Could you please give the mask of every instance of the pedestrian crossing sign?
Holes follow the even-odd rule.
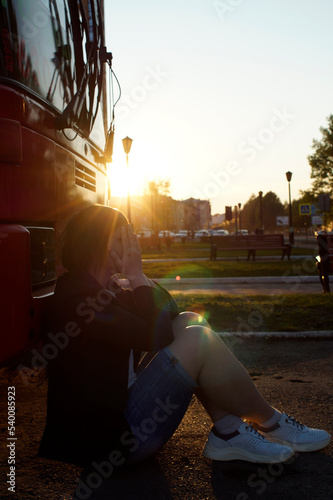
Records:
[[[302,215],[313,215],[315,212],[315,205],[313,204],[299,204],[299,214]]]

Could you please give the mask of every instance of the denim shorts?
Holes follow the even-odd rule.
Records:
[[[130,464],[145,459],[159,451],[172,436],[179,425],[187,409],[194,391],[198,387],[196,383],[184,369],[167,347],[157,353],[147,366],[141,370],[139,369],[136,382],[129,388],[125,416],[134,436],[131,449]]]

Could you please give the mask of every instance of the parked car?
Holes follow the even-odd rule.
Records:
[[[178,242],[183,241],[188,241],[190,238],[189,231],[185,230],[179,230],[174,236],[175,241]]]
[[[214,233],[214,235],[218,236],[222,236],[229,235],[229,231],[222,229],[218,229],[220,230],[215,230]]]
[[[320,231],[315,231],[315,236],[322,235],[329,235],[333,234],[333,231],[319,230]]]
[[[152,236],[152,232],[148,230],[140,230],[137,234],[138,238],[148,238]]]
[[[161,238],[169,237],[173,239],[175,235],[172,231],[167,230],[163,230],[159,232],[158,236]]]
[[[198,230],[200,231],[196,231],[194,235],[194,239],[197,241],[203,241],[204,239],[208,239],[210,235],[210,232],[207,230]]]

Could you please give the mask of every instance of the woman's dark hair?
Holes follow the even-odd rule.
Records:
[[[116,209],[101,205],[91,205],[77,212],[68,222],[62,235],[60,243],[60,256],[63,266],[70,272],[78,272],[89,271],[92,267],[103,263],[106,255],[108,241],[111,234],[120,227],[129,223],[124,214]]]

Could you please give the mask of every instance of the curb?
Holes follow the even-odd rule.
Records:
[[[178,257],[172,258],[162,258],[156,259],[144,258],[141,260],[145,263],[166,262],[179,262],[202,261],[209,261],[211,260],[208,255],[207,257],[190,257],[182,258]],[[216,261],[248,262],[246,257],[219,257]],[[257,256],[255,262],[266,261],[281,261],[281,256]],[[314,255],[291,255],[290,260],[297,260],[301,259],[312,260],[314,259]],[[254,262],[251,259],[250,262]]]
[[[280,277],[276,276],[270,277],[264,276],[266,277],[233,277],[223,278],[224,277],[216,278],[178,278],[180,279],[172,278],[166,278],[154,279],[162,285],[186,285],[203,284],[207,285],[222,284],[275,284],[279,283],[283,284],[316,283],[320,282],[318,276],[284,276]]]
[[[262,339],[279,340],[305,340],[303,339],[312,340],[333,340],[333,331],[305,331],[301,332],[216,332],[221,338],[228,339],[232,339],[234,338],[246,340],[253,339],[264,340]]]

